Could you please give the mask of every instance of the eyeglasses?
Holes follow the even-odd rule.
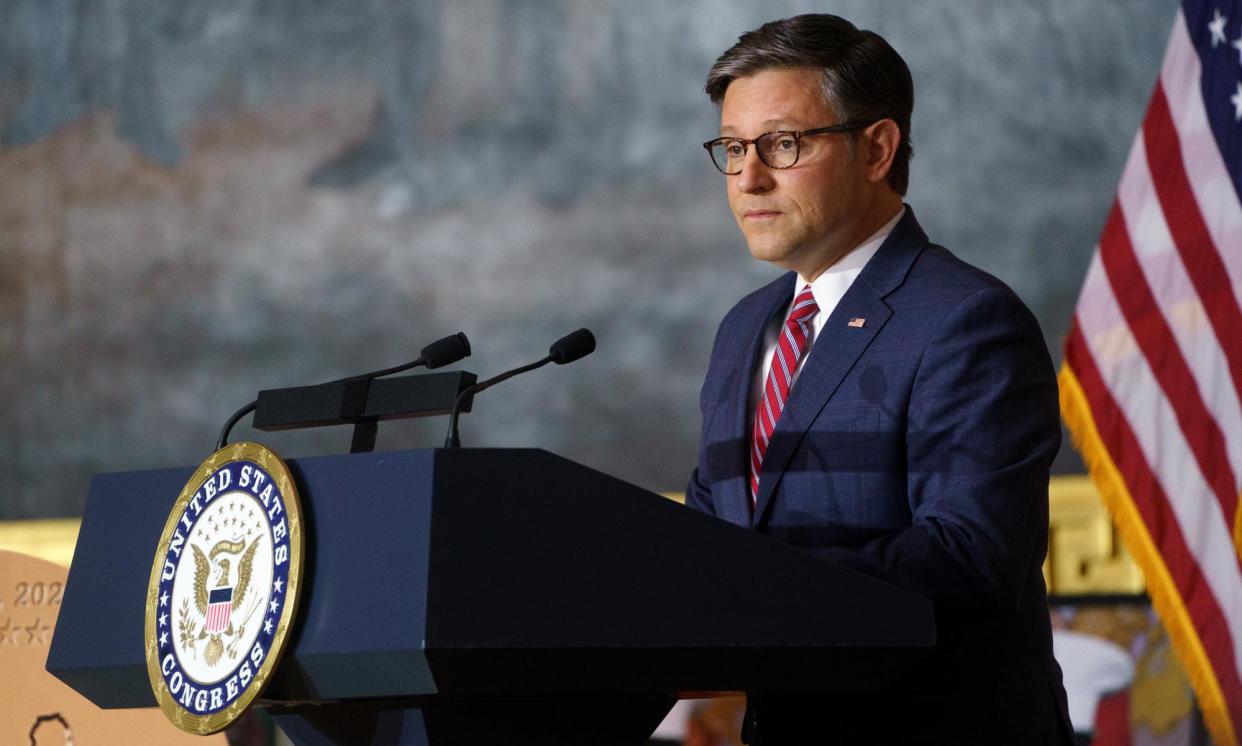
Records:
[[[802,138],[817,135],[855,131],[871,125],[875,121],[845,122],[845,123],[801,131],[776,131],[764,133],[753,139],[722,137],[703,143],[717,169],[725,175],[735,175],[741,173],[749,146],[755,143],[760,160],[767,166],[774,169],[788,169],[796,164],[800,154],[800,143]]]

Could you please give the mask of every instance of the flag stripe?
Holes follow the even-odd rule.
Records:
[[[1203,99],[1199,92],[1201,65],[1186,28],[1184,17],[1179,12],[1161,71],[1160,79],[1178,135],[1187,172],[1193,174],[1190,184],[1214,244],[1217,248],[1242,246],[1242,203],[1232,185],[1232,181],[1208,121]],[[1236,296],[1242,297],[1242,253],[1230,251],[1222,255]]]
[[[1142,566],[1153,600],[1194,683],[1206,721],[1218,743],[1236,743],[1235,732],[1228,713],[1221,682],[1195,629],[1203,612],[1197,609],[1193,620],[1170,574],[1175,570],[1185,583],[1188,551],[1173,519],[1155,523],[1150,516],[1132,515],[1137,512],[1135,492],[1145,499],[1159,488],[1144,459],[1134,457],[1140,452],[1135,435],[1119,406],[1102,381],[1075,323],[1067,340],[1065,360],[1061,378],[1062,409],[1079,446],[1129,545]],[[1230,689],[1237,687],[1237,670],[1224,665],[1219,669],[1235,680]],[[1155,531],[1160,543],[1154,542],[1151,530]]]
[[[1090,268],[1082,297],[1094,298],[1093,316],[1078,315],[1074,334],[1081,333],[1093,363],[1109,395],[1129,420],[1143,424],[1132,439],[1123,442],[1110,437],[1116,458],[1143,459],[1155,488],[1176,498],[1170,506],[1186,542],[1189,554],[1202,571],[1203,582],[1179,586],[1183,594],[1210,592],[1224,611],[1226,632],[1211,634],[1215,639],[1224,634],[1234,641],[1242,640],[1242,573],[1228,532],[1217,511],[1217,505],[1178,426],[1174,412],[1162,393],[1151,369],[1131,336],[1128,342],[1118,332],[1130,337],[1097,255]],[[1228,650],[1216,644],[1208,648],[1216,661],[1242,672],[1242,665],[1231,651],[1239,645],[1232,641]],[[1137,492],[1145,486],[1128,481],[1130,492]],[[1164,530],[1163,524],[1149,524],[1150,531]],[[1138,450],[1127,450],[1136,442]]]
[[[1230,283],[1228,271],[1201,216],[1182,161],[1179,146],[1169,146],[1178,141],[1162,85],[1157,85],[1143,128],[1153,182],[1163,208],[1168,227],[1224,351],[1235,389],[1242,390],[1242,314]]]
[[[1175,413],[1177,421],[1203,476],[1210,486],[1225,515],[1233,516],[1237,506],[1234,477],[1227,460],[1223,434],[1205,407],[1189,369],[1180,354],[1172,333],[1158,307],[1136,261],[1119,206],[1114,204],[1100,244],[1100,256],[1116,299],[1140,348],[1152,365],[1152,371]]]
[[[224,630],[227,626],[231,610],[231,602],[223,602],[213,603],[208,606],[208,611],[204,630],[212,633]]]
[[[1107,440],[1125,446],[1117,450],[1116,464],[1127,486],[1130,499],[1142,518],[1187,609],[1212,635],[1205,635],[1213,643],[1203,645],[1213,659],[1236,660],[1235,647],[1228,629],[1230,619],[1209,589],[1211,584],[1204,574],[1194,550],[1188,546],[1181,525],[1157,474],[1153,472],[1150,462],[1143,456],[1145,449],[1101,377],[1081,336],[1075,330],[1067,342],[1067,354],[1091,409],[1093,420]],[[1242,696],[1242,683],[1234,667],[1226,666],[1222,669],[1234,675],[1219,677],[1222,688]]]
[[[1224,350],[1206,318],[1206,314],[1169,230],[1148,168],[1146,144],[1143,138],[1136,138],[1124,171],[1118,193],[1118,201],[1135,254],[1157,303],[1162,311],[1207,408],[1223,432],[1242,433],[1242,404],[1231,378],[1217,373],[1227,369]],[[1242,437],[1225,441],[1228,462],[1235,475],[1242,474]]]

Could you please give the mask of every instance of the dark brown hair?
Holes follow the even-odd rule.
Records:
[[[888,118],[897,124],[902,137],[886,181],[898,194],[905,195],[908,186],[909,164],[912,153],[910,127],[913,104],[913,84],[909,70],[903,59],[883,38],[871,31],[861,30],[841,17],[825,14],[808,14],[767,23],[742,35],[736,44],[721,55],[709,71],[705,91],[713,102],[719,106],[729,85],[736,79],[774,68],[810,68],[822,70],[825,99],[842,121],[872,121]]]

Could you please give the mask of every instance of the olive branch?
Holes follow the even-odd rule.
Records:
[[[183,599],[181,606],[181,613],[178,620],[178,627],[179,641],[182,648],[188,650],[193,658],[197,655],[194,644],[195,634],[192,622],[189,621],[189,604],[188,599]]]

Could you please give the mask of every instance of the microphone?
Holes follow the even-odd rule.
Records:
[[[594,336],[588,329],[582,328],[559,339],[551,345],[548,355],[533,363],[508,371],[464,389],[459,395],[450,416],[450,421],[444,448],[457,448],[461,446],[458,431],[458,421],[461,410],[466,398],[519,374],[539,368],[551,362],[561,365],[581,359],[595,350],[596,344]]]
[[[436,341],[426,346],[420,351],[420,355],[428,369],[434,369],[460,361],[471,354],[471,347],[468,339],[462,331]]]
[[[337,379],[328,383],[338,383],[344,381],[355,381],[368,380],[389,375],[422,365],[430,369],[434,369],[457,362],[471,354],[471,348],[467,337],[462,331],[435,341],[422,348],[418,358],[408,363],[367,373]]]
[[[462,331],[435,341],[422,348],[417,359],[404,364],[363,374],[345,377],[321,385],[337,384],[343,382],[357,386],[359,382],[368,382],[373,379],[404,371],[420,365],[433,369],[457,362],[471,354],[471,348],[467,337]],[[255,410],[258,403],[256,399],[235,412],[224,425],[218,438],[216,450],[223,448],[227,443],[231,430],[241,418]],[[365,401],[365,389],[351,392],[354,405]]]
[[[552,344],[549,351],[549,357],[551,361],[559,365],[573,362],[593,352],[597,346],[594,336],[589,330],[582,328],[563,337]]]

